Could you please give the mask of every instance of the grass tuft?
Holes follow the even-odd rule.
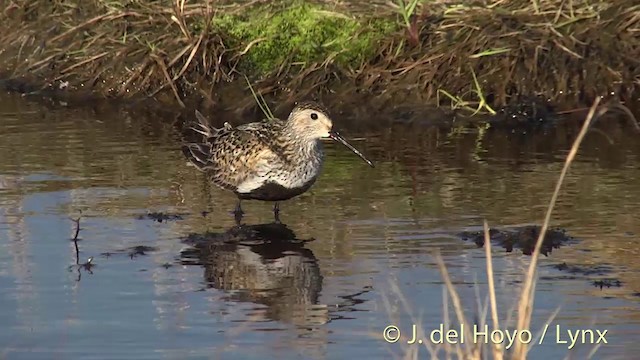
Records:
[[[393,33],[396,29],[390,21],[375,19],[368,22],[356,19],[346,14],[325,10],[321,6],[310,3],[297,1],[284,7],[275,5],[267,11],[260,7],[241,14],[222,14],[212,20],[215,29],[230,35],[230,45],[242,48],[242,70],[263,73],[268,73],[277,69],[284,63],[291,63],[303,66],[314,63],[323,62],[330,58],[337,64],[344,67],[352,66],[357,67],[374,53],[378,40]]]

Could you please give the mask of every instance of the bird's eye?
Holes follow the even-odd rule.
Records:
[[[311,113],[311,115],[310,116],[312,120],[317,120],[318,118],[318,117],[317,113]]]

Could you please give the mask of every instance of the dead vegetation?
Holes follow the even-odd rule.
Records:
[[[226,85],[249,75],[259,92],[285,103],[333,91],[340,95],[375,96],[380,107],[393,103],[437,101],[440,105],[472,109],[477,112],[493,113],[508,104],[535,97],[569,106],[588,103],[597,96],[614,97],[624,102],[637,95],[640,84],[640,37],[640,5],[634,0],[610,2],[582,0],[566,1],[495,0],[474,3],[443,1],[352,2],[347,5],[332,1],[322,1],[309,5],[294,1],[264,2],[188,2],[183,0],[135,1],[95,0],[76,2],[37,0],[12,0],[5,3],[0,15],[1,77],[10,80],[4,84],[23,92],[40,93],[91,94],[97,97],[138,99],[153,98],[164,104],[177,104],[183,108],[224,102]],[[336,40],[313,44],[312,51],[300,49],[310,40],[302,38],[296,49],[285,49],[287,56],[273,60],[282,41],[304,33],[305,27],[324,27],[317,37],[327,36]],[[281,18],[277,29],[268,29],[269,21],[253,28],[246,25],[265,12]],[[233,96],[240,106],[255,107],[251,94],[244,90],[242,101]],[[352,56],[355,48],[367,56]]]
[[[536,238],[528,267],[523,275],[518,298],[514,300],[511,312],[515,312],[515,318],[510,320],[499,318],[496,288],[493,269],[490,228],[485,220],[483,233],[486,262],[486,283],[488,292],[485,298],[477,298],[478,308],[474,321],[466,312],[463,303],[441,255],[437,252],[435,257],[445,285],[443,296],[443,323],[446,330],[457,325],[464,325],[467,340],[473,337],[468,332],[476,325],[482,328],[486,325],[491,331],[496,330],[510,329],[519,333],[528,332],[529,338],[517,339],[509,347],[505,341],[484,341],[450,344],[432,344],[426,340],[418,345],[406,342],[405,338],[393,338],[401,345],[403,354],[400,358],[408,360],[421,358],[421,350],[430,354],[432,359],[504,359],[523,360],[528,358],[530,351],[546,333],[546,327],[551,324],[561,309],[556,309],[549,317],[543,329],[532,329],[535,289],[538,278],[538,262],[550,226],[552,214],[567,174],[576,157],[581,144],[594,122],[613,109],[610,104],[601,105],[598,97],[592,104],[580,130],[567,155],[549,203],[540,229],[535,232]],[[396,283],[391,281],[390,286],[391,291],[400,301],[413,322],[418,327],[416,331],[420,338],[426,338],[426,332],[421,321],[409,304]],[[636,133],[640,133],[637,121],[632,115],[626,114]],[[602,344],[598,343],[592,346],[586,358],[591,359]],[[390,315],[393,311],[389,307],[389,300],[385,298],[385,308]],[[455,318],[449,319],[450,307],[452,308]],[[612,285],[601,280],[602,286]],[[572,358],[573,353],[569,352],[566,358]],[[440,350],[444,350],[442,355],[437,354]]]

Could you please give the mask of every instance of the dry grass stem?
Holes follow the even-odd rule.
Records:
[[[439,252],[436,256],[436,259],[448,292],[451,298],[458,321],[459,324],[463,324],[468,325],[468,323],[464,314],[464,310],[458,294],[453,285],[446,266]],[[472,353],[469,347],[464,347],[463,350],[465,357],[471,359],[472,357]],[[465,326],[465,338],[472,339],[471,334],[469,328],[469,326]]]
[[[500,329],[497,308],[497,304],[495,292],[495,288],[492,257],[491,252],[491,240],[487,221],[485,220],[483,225],[484,229],[484,244],[486,259],[487,279],[487,283],[489,291],[490,303],[492,320],[494,329]],[[500,344],[494,343],[493,348],[494,360],[503,360],[502,352],[502,348]]]
[[[551,216],[560,192],[561,187],[571,165],[574,160],[580,145],[592,123],[594,119],[599,117],[607,111],[606,107],[598,109],[601,100],[597,97],[590,109],[581,129],[568,154],[551,198],[534,250],[531,256],[531,261],[525,279],[518,308],[519,315],[517,325],[518,330],[528,329],[531,322],[531,317],[534,300],[533,288],[535,282],[538,258],[543,242],[551,220]],[[527,351],[527,344],[517,342],[514,351],[514,357],[517,359],[525,359]]]

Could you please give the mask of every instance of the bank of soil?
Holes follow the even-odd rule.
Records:
[[[242,110],[256,107],[244,77],[279,110],[288,108],[294,101],[315,98],[347,112],[357,103],[367,102],[368,111],[382,115],[386,110],[431,104],[492,114],[503,109],[538,109],[556,106],[571,108],[589,104],[596,95],[620,100],[633,109],[637,104],[640,82],[640,6],[636,0],[608,2],[577,0],[464,2],[438,1],[421,2],[411,14],[390,2],[348,2],[318,1],[313,3],[294,1],[207,2],[185,3],[178,1],[87,1],[73,3],[42,0],[5,0],[0,17],[0,77],[5,88],[31,94],[53,96],[84,102],[88,99],[123,99],[131,102],[150,98],[157,104],[187,111],[204,107],[231,107]]]

